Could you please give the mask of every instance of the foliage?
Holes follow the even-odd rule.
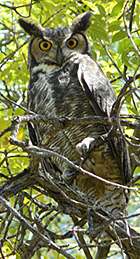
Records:
[[[23,107],[26,107],[27,89],[29,78],[27,54],[27,45],[28,37],[19,26],[17,21],[20,17],[32,19],[46,26],[53,27],[69,25],[76,15],[85,11],[91,10],[93,13],[92,24],[89,29],[88,35],[91,43],[92,51],[95,60],[98,61],[104,72],[107,75],[113,86],[117,96],[123,88],[119,112],[122,116],[122,124],[125,128],[125,138],[129,145],[131,155],[133,152],[132,163],[134,168],[139,165],[139,152],[140,125],[139,121],[140,103],[139,91],[140,79],[140,39],[139,35],[140,31],[140,3],[133,0],[123,1],[125,0],[95,0],[94,2],[85,0],[80,1],[70,0],[59,1],[57,0],[24,0],[6,1],[2,0],[0,4],[0,15],[1,19],[0,24],[0,58],[1,62],[0,67],[0,89],[1,93],[0,100],[0,129],[2,132],[0,140],[0,172],[1,180],[0,184],[2,192],[4,183],[9,179],[18,176],[21,171],[28,168],[31,155],[22,148],[16,146],[10,143],[10,130],[11,120],[16,116],[22,115],[26,113]],[[13,195],[7,191],[5,198],[9,199],[10,205],[18,211],[30,224],[48,237],[54,233],[62,238],[55,241],[58,246],[63,248],[74,258],[83,258],[84,254],[83,248],[79,250],[77,239],[81,240],[73,226],[77,221],[62,212],[60,207],[50,194],[44,190],[34,182],[28,189],[20,187],[20,191],[13,190]],[[26,226],[16,218],[15,214],[10,213],[9,208],[1,204],[0,213],[0,235],[2,247],[0,250],[1,258],[19,258],[29,241],[33,250],[32,258],[57,258],[59,252],[59,258],[67,258],[61,252],[51,246],[52,250],[42,242],[38,248],[36,242],[33,232]],[[139,193],[132,190],[128,208],[129,215],[136,214],[138,215],[129,219],[129,224],[139,230]],[[19,141],[26,141],[28,134],[26,123],[22,123],[19,128],[17,137]],[[117,245],[113,245],[108,258],[121,258],[121,252]],[[91,251],[92,257],[85,258],[94,258],[98,242],[93,241]],[[73,229],[73,234],[66,239],[63,237]],[[89,237],[85,236],[85,243],[91,245]],[[136,167],[134,174],[139,177],[139,169],[140,168]],[[139,186],[139,179],[138,177],[136,185]],[[81,229],[86,230],[86,225]]]

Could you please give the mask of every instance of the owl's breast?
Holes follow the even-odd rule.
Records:
[[[59,116],[69,116],[78,117],[94,115],[93,113],[94,113],[92,108],[86,95],[82,88],[78,79],[77,73],[78,71],[78,64],[72,64],[72,65],[68,63],[67,65],[62,68],[64,69],[58,70],[55,74],[55,72],[51,75],[48,81],[51,86],[52,92],[52,97],[54,101],[54,105],[56,109],[56,115]]]
[[[49,73],[42,72],[37,76],[36,74],[36,80],[31,78],[28,93],[28,109],[40,114],[50,117],[61,117],[63,116],[81,118],[87,116],[94,116],[95,114],[93,109],[88,100],[88,99],[79,82],[77,74],[78,68],[78,64],[66,64],[62,69],[57,69]],[[98,135],[103,133],[103,128],[99,125],[92,124],[88,122],[84,124],[76,123],[72,126],[65,129],[59,130],[52,125],[43,123],[38,123],[39,141],[41,146],[44,146],[54,148],[58,147],[60,149],[60,153],[67,157],[71,160],[76,161],[79,159],[79,155],[76,149],[76,145],[88,136],[92,135],[93,132]]]

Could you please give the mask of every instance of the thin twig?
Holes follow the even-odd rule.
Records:
[[[40,148],[35,146],[25,146],[25,143],[14,138],[16,137],[11,135],[11,143],[20,147],[26,152],[31,154],[35,156],[42,157],[58,157],[74,168],[78,171],[83,172],[81,173],[86,174],[90,176],[106,183],[117,187],[120,188],[132,190],[139,191],[137,190],[139,189],[126,186],[109,181],[95,174],[83,169],[82,167],[78,166],[72,162],[66,157],[65,157],[58,153],[49,149]],[[13,133],[15,134],[15,132]]]
[[[129,87],[132,82],[134,82],[134,80],[136,80],[140,79],[140,74],[137,75],[128,79],[123,87],[120,92],[117,98],[112,107],[111,116],[114,116],[112,115],[117,114],[121,101],[124,96],[125,95],[129,93],[130,92],[138,90],[138,88],[135,88],[135,90],[130,89],[128,92],[126,92],[128,87]]]
[[[0,70],[7,62],[7,61],[11,59],[17,51],[25,45],[26,45],[26,44],[28,40],[26,40],[22,45],[15,49],[17,50],[13,51],[2,60],[1,63]]]
[[[118,72],[122,79],[123,78],[126,82],[127,78],[125,77],[126,76],[122,74],[122,73],[114,61],[109,51],[103,41],[104,40],[100,40],[101,43],[104,49],[112,63],[117,70]]]
[[[46,20],[42,23],[42,26],[46,25],[44,24],[46,23],[52,18],[62,11],[68,7],[68,5],[65,5],[64,7],[57,11]]]
[[[30,114],[35,114],[35,113],[18,104],[12,100],[6,97],[1,93],[0,92],[0,96],[9,102],[20,108],[26,112]]]
[[[125,6],[124,5],[123,18],[124,24],[127,35],[131,42],[131,44],[132,44],[135,51],[139,58],[140,58],[140,54],[139,50],[134,42],[134,40],[132,38],[129,28],[127,27],[125,15],[126,9],[129,2],[129,0],[127,0]]]
[[[0,197],[0,201],[3,205],[5,207],[11,212],[13,216],[14,216],[28,228],[35,236],[40,237],[40,238],[46,245],[55,250],[59,253],[63,255],[67,258],[70,259],[74,259],[74,257],[69,254],[64,250],[62,249],[52,241],[48,239],[48,238],[31,226],[17,210],[11,206],[7,200],[1,196]]]
[[[21,17],[26,18],[30,17],[31,13],[32,5],[33,5],[40,2],[40,0],[37,0],[33,2],[32,0],[31,1],[31,3],[29,4],[22,5],[16,6],[12,6],[0,3],[0,6],[10,9],[14,11],[16,12],[14,13],[16,13],[21,16]],[[30,7],[29,12],[29,14],[28,15],[24,15],[18,12],[17,9],[19,8],[28,7],[29,6]]]

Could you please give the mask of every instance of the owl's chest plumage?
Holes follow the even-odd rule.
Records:
[[[78,66],[77,64],[67,64],[61,69],[57,69],[48,73],[46,73],[45,69],[37,72],[31,78],[28,93],[28,109],[29,109],[39,114],[56,117],[66,116],[71,117],[75,117],[77,118],[87,116],[95,116],[93,109],[89,103],[88,99],[82,88],[80,84],[77,76]],[[97,129],[97,125],[86,123],[84,125],[76,124],[73,127],[61,130],[58,131],[54,129],[53,125],[40,123],[38,126],[39,138],[40,145],[53,148],[54,147],[59,147],[61,154],[65,155],[71,160],[75,161],[80,157],[76,150],[76,145],[86,137],[91,135],[93,132],[95,133]],[[104,129],[98,125],[98,133]],[[51,134],[53,130],[53,135]]]
[[[28,93],[28,109],[40,114],[50,117],[59,117],[63,116],[80,118],[88,116],[95,116],[96,114],[90,103],[88,98],[81,85],[78,78],[78,64],[73,64],[69,63],[61,69],[56,69],[48,73],[42,70],[32,77],[31,78]],[[78,162],[81,157],[75,146],[88,137],[97,137],[105,133],[105,129],[101,124],[87,123],[82,124],[78,123],[70,127],[59,129],[55,128],[55,126],[48,123],[38,123],[35,128],[38,138],[38,145],[47,148],[58,148],[59,153],[74,162]],[[120,172],[117,163],[112,155],[112,153],[109,144],[98,148],[93,153],[93,161],[89,159],[85,162],[83,166],[85,169],[109,180],[114,180],[121,184]],[[76,179],[73,183],[73,186],[79,190],[81,190],[85,193],[99,197],[111,191],[110,186],[100,182],[91,177],[78,175]],[[67,168],[66,168],[63,160],[55,156],[52,160],[67,178]],[[113,178],[112,173],[113,169],[115,173],[115,179]],[[99,191],[98,185],[101,186],[101,194]],[[89,184],[87,188],[87,180]]]

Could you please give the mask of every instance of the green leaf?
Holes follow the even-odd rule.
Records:
[[[132,67],[132,64],[130,62],[130,58],[128,57],[126,52],[122,53],[122,62],[128,67]]]
[[[97,53],[94,51],[92,51],[93,58],[96,60],[97,60]]]
[[[98,9],[101,15],[105,17],[106,15],[106,13],[104,7],[101,5],[97,4]]]
[[[128,49],[131,44],[130,40],[129,39],[125,39],[121,41],[119,45],[119,52],[120,54],[124,52],[124,49],[126,52],[127,47]]]
[[[140,63],[139,57],[138,57],[134,54],[131,58],[131,63],[133,63],[133,64],[138,66]]]
[[[89,1],[82,0],[82,2],[90,8],[94,10],[95,10],[95,4]]]
[[[3,60],[5,57],[6,56],[2,53],[0,53],[0,60]]]
[[[122,0],[118,2],[114,7],[110,15],[110,16],[114,17],[112,16],[116,16],[121,15],[122,7],[123,9],[124,0]]]
[[[110,23],[108,27],[108,31],[111,32],[116,31],[121,29],[120,25],[121,23],[121,21],[117,21],[119,20],[115,21],[114,21]]]
[[[15,110],[14,117],[20,115],[22,115],[26,112],[20,108],[16,108]]]
[[[136,44],[139,49],[140,47],[140,38],[136,38],[138,39],[134,39],[135,46]]]
[[[118,32],[114,35],[112,39],[112,43],[118,41],[119,41],[126,37],[127,36],[126,31],[122,31]]]
[[[109,42],[109,38],[107,32],[100,27],[96,26],[97,25],[92,25],[92,30],[91,30],[94,35],[96,38],[104,40]]]
[[[104,19],[102,19],[102,15],[98,14],[100,15],[95,15],[94,18],[94,22],[95,26],[101,27],[103,30],[106,30],[106,23]]]
[[[92,32],[94,36],[99,39],[102,39],[109,42],[109,39],[108,34],[106,28],[106,24],[104,20],[102,20],[102,16],[101,15],[98,15],[94,16],[94,24],[93,22],[90,28],[91,28],[91,34]]]

